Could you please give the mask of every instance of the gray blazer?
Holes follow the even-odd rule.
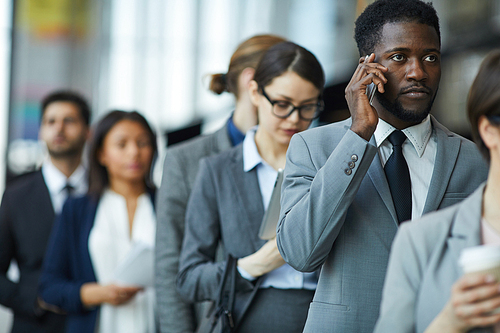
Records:
[[[177,333],[194,332],[196,327],[196,318],[200,318],[204,311],[204,306],[197,305],[195,312],[192,305],[183,301],[179,296],[176,290],[176,276],[178,272],[179,257],[184,233],[184,223],[186,207],[199,166],[199,160],[204,157],[218,153],[231,147],[231,143],[226,125],[214,133],[196,138],[173,146],[167,150],[165,159],[161,186],[157,194],[157,202],[156,206],[157,218],[155,276],[156,297],[159,316],[160,328],[162,333]]]
[[[248,172],[244,172],[243,165],[243,150],[241,144],[216,156],[209,157],[201,160],[199,173],[188,203],[188,207],[186,215],[186,230],[182,247],[177,285],[179,291],[182,296],[191,301],[215,300],[225,264],[225,262],[215,262],[217,246],[221,240],[225,252],[236,258],[245,257],[255,252],[267,242],[257,236],[264,213],[262,198],[258,182],[256,168]],[[241,290],[252,290],[253,284],[238,275],[236,289]]]
[[[280,221],[277,228],[277,245],[285,261],[299,271],[313,271],[322,267],[317,289],[309,310],[304,332],[372,332],[378,316],[382,290],[391,244],[398,228],[396,214],[388,184],[379,157],[374,138],[367,142],[350,130],[351,119],[299,133],[292,138],[288,151],[282,193]],[[451,132],[431,118],[437,144],[437,151],[434,169],[424,209],[425,213],[449,206],[460,201],[475,190],[487,176],[487,167],[473,143]]]
[[[452,285],[463,273],[458,263],[459,257],[462,249],[481,244],[480,225],[484,185],[478,188],[473,194],[462,202],[458,204],[438,212],[431,213],[418,220],[403,224],[397,234],[392,247],[383,293],[380,316],[374,332],[423,332],[444,307],[450,297]],[[493,332],[489,329],[475,329],[474,332]]]

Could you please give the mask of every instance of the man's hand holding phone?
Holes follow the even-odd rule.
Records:
[[[376,109],[370,104],[376,89],[381,93],[384,93],[384,84],[388,82],[384,74],[389,70],[380,64],[374,62],[375,58],[375,54],[373,53],[368,56],[360,58],[358,66],[345,90],[347,103],[351,114],[352,120],[351,130],[363,138],[368,141],[371,137],[376,128],[378,121],[378,115]],[[370,96],[367,95],[371,83],[373,83],[373,88]]]

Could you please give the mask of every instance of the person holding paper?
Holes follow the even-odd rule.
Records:
[[[247,132],[243,143],[220,154],[201,160],[198,174],[187,206],[185,234],[180,259],[180,270],[177,280],[178,290],[183,297],[191,301],[215,300],[226,262],[215,262],[216,249],[220,242],[226,252],[238,259],[237,266],[239,272],[236,283],[236,292],[253,288],[253,281],[262,276],[260,287],[243,318],[236,317],[237,332],[302,332],[309,304],[313,296],[317,280],[316,273],[300,273],[286,265],[278,252],[275,239],[266,242],[258,237],[259,228],[273,189],[278,169],[284,167],[287,148],[293,134],[306,130],[322,108],[321,98],[324,82],[324,75],[321,65],[312,53],[289,41],[272,46],[264,54],[257,67],[249,89],[252,102],[257,108],[259,125]]]
[[[462,202],[441,211],[429,214],[416,221],[403,224],[399,230],[393,243],[383,293],[380,316],[374,332],[473,332],[500,332],[500,314],[497,310],[500,306],[500,282],[492,275],[477,273],[464,274],[459,262],[459,258],[463,249],[483,244],[500,246],[500,67],[500,50],[495,50],[485,58],[471,87],[468,98],[467,107],[473,138],[482,154],[489,163],[488,179],[478,189]]]
[[[154,291],[143,285],[119,284],[120,276],[115,276],[118,270],[121,276],[134,267],[122,267],[134,262],[134,253],[145,253],[136,249],[149,246],[152,257],[154,244],[156,223],[153,204],[154,187],[150,177],[151,166],[157,151],[156,136],[143,116],[136,112],[112,111],[99,121],[93,130],[89,158],[89,190],[87,195],[68,200],[54,226],[48,246],[39,287],[39,294],[46,308],[67,313],[66,331],[72,333],[155,332],[154,313]],[[151,266],[154,259],[150,258]]]

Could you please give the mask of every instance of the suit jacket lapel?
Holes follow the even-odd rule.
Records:
[[[482,197],[485,184],[482,184],[476,191],[463,201],[455,216],[450,232],[450,236],[447,243],[454,256],[457,263],[459,259],[462,249],[474,246],[480,245],[481,241],[481,229],[480,225],[482,206]]]
[[[34,182],[34,189],[33,194],[35,194],[34,198],[37,202],[35,207],[38,207],[40,216],[46,217],[48,221],[53,221],[55,218],[55,214],[52,202],[49,191],[42,174],[41,170],[38,170],[36,177],[36,182]],[[52,223],[47,227],[52,228]]]
[[[387,208],[391,215],[393,219],[395,224],[398,225],[397,217],[394,205],[389,187],[385,174],[384,170],[382,167],[379,154],[377,152],[368,170],[368,174],[375,187]],[[372,136],[370,143],[376,146],[375,138]]]
[[[248,172],[244,172],[243,167],[243,150],[241,145],[240,145],[233,156],[232,162],[228,169],[233,190],[237,197],[235,201],[241,206],[241,209],[246,213],[240,218],[246,219],[246,223],[242,225],[249,239],[251,239],[254,247],[254,251],[256,251],[266,242],[259,238],[255,230],[259,230],[264,214],[264,209],[262,201],[262,197],[258,182],[256,168]]]
[[[446,190],[459,153],[461,143],[460,138],[453,136],[449,136],[449,131],[447,130],[432,117],[431,119],[437,140],[437,150],[433,173],[431,180],[423,213],[434,211],[438,209]]]

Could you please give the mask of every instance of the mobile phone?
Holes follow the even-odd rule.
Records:
[[[366,94],[368,97],[370,105],[372,105],[372,102],[377,88],[375,84],[372,81],[372,83],[368,85],[366,90]],[[369,55],[366,55],[365,58],[365,62],[367,58],[368,60]]]
[[[372,102],[377,88],[375,84],[373,83],[372,83],[367,86],[366,93],[368,97],[370,105],[372,105]]]

